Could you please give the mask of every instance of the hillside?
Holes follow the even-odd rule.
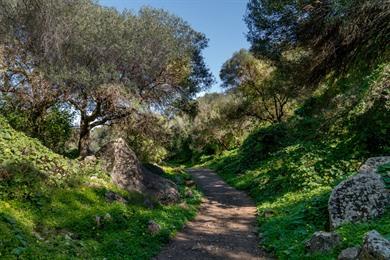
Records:
[[[0,259],[18,259],[111,258],[148,259],[157,253],[168,240],[186,221],[194,216],[199,199],[198,195],[187,199],[180,204],[168,206],[152,205],[139,194],[130,194],[111,185],[108,175],[96,166],[65,158],[53,152],[38,141],[12,129],[3,117],[0,118]],[[169,177],[179,182],[189,177],[181,171],[166,168]],[[107,201],[106,194],[109,190],[118,193],[126,199],[128,203]],[[148,223],[151,219],[161,226],[161,231],[155,236],[148,231]]]
[[[306,0],[186,1],[143,1],[151,4],[144,6],[141,1],[51,0],[0,0],[0,259],[182,259],[186,260],[213,259],[329,259],[390,260],[390,44],[390,0]]]
[[[215,170],[230,184],[249,193],[257,202],[259,227],[262,245],[281,259],[334,259],[343,248],[362,244],[364,232],[375,229],[388,237],[390,236],[390,210],[384,216],[366,223],[345,225],[336,230],[342,237],[342,245],[326,255],[306,255],[304,241],[308,240],[316,230],[329,230],[327,205],[331,190],[339,182],[356,173],[357,169],[368,157],[390,154],[390,101],[389,97],[390,67],[387,61],[379,60],[373,68],[363,63],[358,64],[341,76],[327,80],[320,89],[297,110],[294,115],[285,123],[275,124],[255,130],[238,149],[226,151],[220,155],[203,157],[203,165]],[[389,165],[381,170],[385,177],[387,170],[387,184]]]

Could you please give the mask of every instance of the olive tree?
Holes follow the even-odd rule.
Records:
[[[113,9],[102,7],[91,1],[85,0],[62,1],[58,0],[17,0],[5,6],[7,10],[6,22],[3,29],[11,39],[22,45],[36,60],[30,69],[38,69],[44,72],[50,82],[61,87],[64,101],[70,103],[80,114],[79,149],[81,157],[88,154],[90,130],[99,125],[112,124],[134,113],[141,104],[154,110],[163,108],[184,97],[189,100],[199,91],[209,86],[212,81],[211,76],[203,61],[201,50],[207,46],[207,40],[204,35],[195,31],[181,19],[164,11],[147,8],[142,9],[137,15],[127,12],[120,13]]]
[[[259,120],[271,122],[281,122],[286,115],[286,110],[296,93],[297,89],[288,77],[288,74],[283,72],[270,61],[266,59],[259,59],[255,57],[249,52],[245,50],[241,50],[233,54],[232,58],[225,62],[221,70],[220,75],[223,82],[222,86],[232,91],[238,92],[243,96],[244,110],[241,114],[259,119]]]

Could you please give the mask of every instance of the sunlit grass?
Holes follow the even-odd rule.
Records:
[[[14,130],[0,116],[0,163],[2,171],[0,186],[0,259],[149,259],[160,251],[161,247],[190,219],[194,217],[200,201],[200,193],[194,190],[192,198],[184,198],[184,180],[191,177],[182,168],[164,167],[167,171],[166,176],[177,183],[183,199],[182,203],[166,206],[156,204],[152,207],[144,203],[145,199],[142,195],[121,190],[112,184],[106,174],[96,167],[86,165],[80,167],[76,161],[71,161],[54,153],[35,140]],[[129,203],[108,202],[105,197],[106,191],[113,191],[125,197]],[[161,225],[161,231],[156,235],[149,234],[147,226],[150,219]],[[61,178],[52,171],[58,165]]]

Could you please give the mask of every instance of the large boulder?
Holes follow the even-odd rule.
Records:
[[[153,197],[160,202],[164,204],[174,203],[178,201],[180,197],[175,183],[154,173],[140,163],[137,157],[127,144],[125,140],[120,138],[106,144],[97,152],[96,156],[103,162],[103,166],[110,175],[113,182],[120,187],[130,191],[140,192]],[[160,168],[160,172],[164,172]]]
[[[389,202],[389,194],[381,177],[376,172],[377,167],[390,161],[390,157],[379,157],[374,158],[370,158],[361,168],[358,174],[353,176],[342,182],[333,189],[328,204],[330,223],[331,228],[335,228],[345,223],[351,222],[364,221],[377,217],[384,213],[385,209]]]
[[[366,161],[359,169],[359,173],[377,173],[377,169],[378,167],[387,163],[390,162],[390,156],[383,156],[379,157],[372,157],[366,160]]]
[[[143,178],[143,182],[149,194],[156,198],[160,203],[164,204],[168,204],[175,203],[179,201],[180,197],[177,187],[175,183],[161,176],[160,173],[163,173],[163,170],[157,166],[154,165],[155,172],[148,167],[142,166]]]
[[[373,230],[366,234],[363,245],[358,258],[360,260],[390,260],[390,241],[385,238],[378,233],[377,231]]]
[[[332,232],[319,231],[314,233],[310,240],[306,242],[306,249],[307,251],[312,253],[319,252],[325,252],[329,251],[333,249],[340,244],[341,240],[339,235],[333,232]]]
[[[361,249],[359,248],[361,247],[349,247],[351,248],[347,248],[341,251],[341,253],[339,254],[337,259],[340,260],[357,260]]]
[[[141,166],[135,154],[129,147],[124,139],[120,138],[109,142],[105,145],[97,152],[96,157],[100,158],[103,162],[103,166],[107,172],[109,172],[112,180],[115,184],[122,188],[126,189],[130,191],[136,191],[141,192],[145,190],[145,187],[143,183],[143,178]]]

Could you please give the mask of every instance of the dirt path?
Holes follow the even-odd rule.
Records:
[[[267,259],[264,253],[258,247],[258,241],[256,233],[256,209],[254,204],[246,194],[236,190],[228,185],[218,176],[212,171],[205,169],[192,169],[188,171],[194,178],[197,184],[204,193],[205,199],[201,206],[200,211],[196,218],[187,225],[169,244],[155,259],[159,260],[168,259],[181,259],[185,260],[192,259],[242,259],[246,260],[255,259]]]

